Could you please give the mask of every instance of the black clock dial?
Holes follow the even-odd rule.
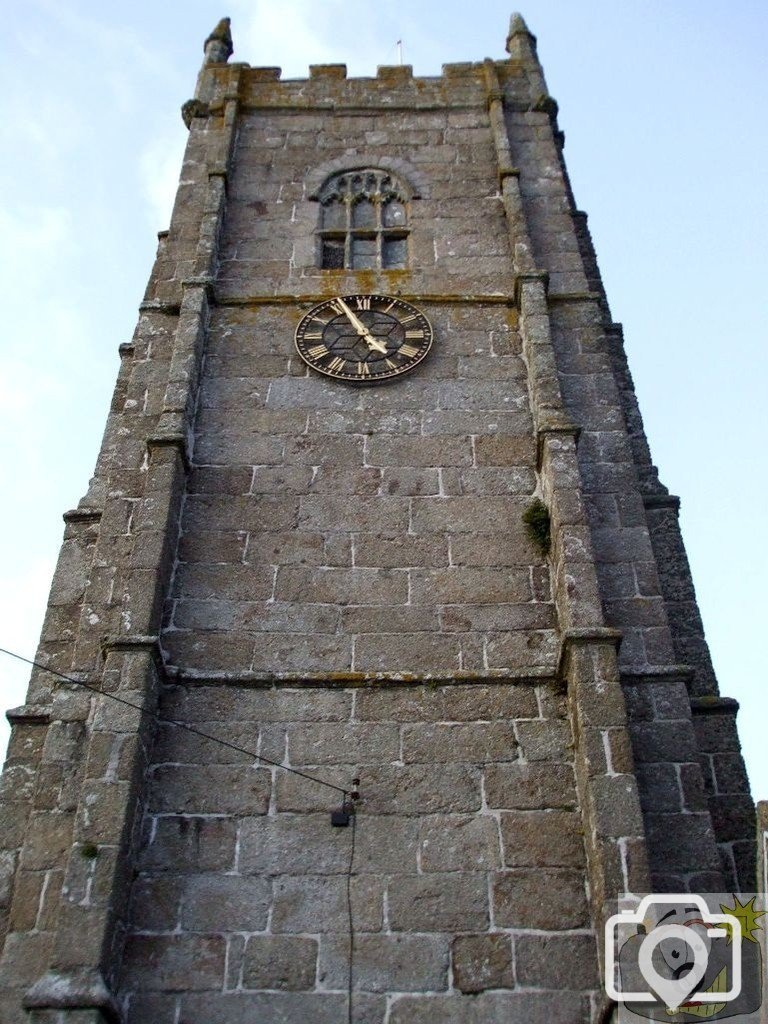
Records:
[[[364,384],[374,384],[397,377],[413,368],[427,355],[432,343],[432,330],[428,320],[421,311],[401,299],[383,295],[358,295],[338,296],[317,305],[302,318],[296,330],[296,347],[303,360],[320,373],[342,380]]]

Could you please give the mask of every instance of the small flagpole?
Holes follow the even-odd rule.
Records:
[[[403,63],[402,40],[397,40],[397,48],[399,63],[401,67]]]

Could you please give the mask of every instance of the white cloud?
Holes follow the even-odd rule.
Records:
[[[332,63],[348,63],[350,74],[373,74],[377,63],[386,63],[389,59],[387,51],[392,49],[388,41],[374,31],[374,18],[357,16],[344,0],[326,0],[319,4],[310,0],[284,0],[279,4],[266,0],[249,3],[240,1],[233,6],[233,34],[236,50],[235,59],[244,60],[256,66],[281,65],[284,77],[307,77],[309,64]],[[396,38],[393,31],[392,45]]]
[[[30,658],[34,658],[42,623],[42,610],[39,595],[47,591],[55,566],[55,561],[39,558],[17,573],[8,573],[0,590],[0,646]],[[3,707],[12,707],[24,702],[30,671],[30,667],[5,655],[0,655],[0,676]],[[3,759],[10,732],[7,722],[3,716],[0,720],[0,763]]]
[[[165,229],[169,224],[180,173],[185,143],[185,134],[175,132],[165,137],[157,139],[144,150],[140,159],[140,173],[143,189],[148,203],[152,227],[156,230]]]
[[[9,208],[0,207],[0,236],[7,251],[15,253],[5,272],[20,274],[24,260],[31,256],[49,263],[57,263],[60,259],[60,249],[65,242],[70,243],[73,237],[71,213],[65,208],[60,206],[29,206],[14,209],[13,213]]]

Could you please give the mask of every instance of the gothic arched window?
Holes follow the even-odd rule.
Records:
[[[378,168],[340,172],[327,180],[318,196],[321,206],[319,233],[320,239],[320,267],[330,269],[403,269],[407,261],[407,193],[391,174]]]

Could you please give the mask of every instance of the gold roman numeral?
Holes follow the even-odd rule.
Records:
[[[356,300],[356,308],[359,310],[370,310],[371,306],[371,301],[370,297],[358,297]]]
[[[418,330],[409,330],[405,331],[405,338],[412,339],[424,339],[424,332],[423,328]]]
[[[397,300],[393,300],[382,312],[384,313],[388,313],[395,305]]]
[[[360,360],[357,364],[357,371],[358,375],[365,376],[370,376],[371,373],[369,365],[365,362],[360,362]]]
[[[346,365],[345,360],[339,357],[335,357],[328,365],[328,369],[334,372],[341,372]]]
[[[314,359],[319,359],[329,354],[329,351],[324,344],[313,346],[308,349],[308,354]]]
[[[393,370],[397,369],[397,366],[391,359],[387,358],[386,360],[385,358],[385,363],[389,368]]]
[[[411,314],[401,319],[401,324],[405,324],[413,321],[419,319],[419,314]]]
[[[304,340],[318,340],[322,338],[323,334],[319,331],[315,332],[305,332],[304,336]]]
[[[338,315],[345,315],[344,311],[341,305],[334,300],[330,304],[330,308]]]
[[[418,352],[418,348],[407,344],[405,344],[400,347],[397,354],[403,356],[407,358],[411,358],[415,356]]]

